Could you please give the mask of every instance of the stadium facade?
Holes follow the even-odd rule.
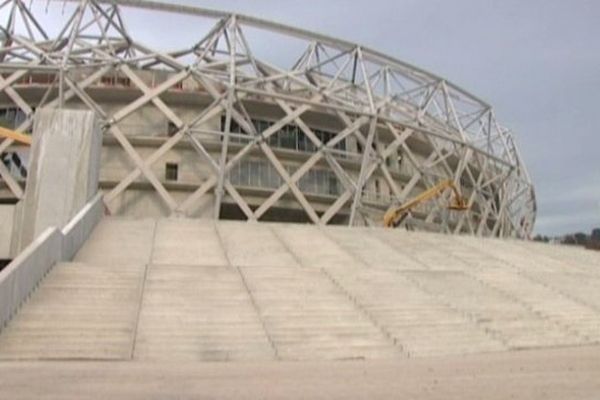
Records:
[[[360,225],[381,225],[384,212],[393,204],[402,203],[444,180],[453,180],[470,203],[468,212],[447,210],[447,195],[419,207],[402,223],[421,229],[486,236],[528,237],[534,227],[536,208],[534,189],[511,132],[497,122],[493,109],[482,100],[442,78],[364,46],[272,22],[241,15],[177,5],[131,0],[105,1],[100,0],[32,2],[9,0],[1,5],[3,43],[0,52],[0,124],[21,132],[31,132],[37,108],[92,109],[101,121],[104,134],[100,178],[106,208],[113,215],[141,217],[185,216],[189,217]],[[26,176],[22,166],[27,151],[9,139],[0,143],[0,194],[5,201],[22,199]],[[130,29],[128,21],[135,16],[169,18],[168,27],[192,26],[196,29],[171,34],[180,42],[167,50],[161,33],[150,35]]]

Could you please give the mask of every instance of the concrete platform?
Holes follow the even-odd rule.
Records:
[[[514,241],[461,237],[371,228],[318,227],[309,225],[251,223],[181,219],[139,220],[105,218],[72,262],[56,265],[0,335],[0,360],[133,360],[141,362],[380,360],[506,352],[521,350],[597,345],[600,341],[600,255],[590,251]]]
[[[128,399],[373,399],[470,400],[529,400],[533,399],[556,400],[597,399],[600,392],[600,346],[564,349],[541,349],[525,351],[391,360],[345,361],[317,361],[295,362],[267,361],[211,363],[167,362],[103,362],[87,361],[0,362],[0,386],[9,399],[58,399],[63,400]]]

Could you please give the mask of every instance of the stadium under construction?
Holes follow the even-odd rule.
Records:
[[[77,12],[63,24],[45,27],[19,2],[4,5],[7,20],[2,57],[3,80],[0,100],[2,124],[23,133],[32,130],[36,109],[50,108],[88,109],[96,114],[104,131],[100,182],[110,215],[167,217],[173,215],[192,217],[356,225],[381,225],[383,214],[393,204],[402,203],[444,180],[454,180],[471,206],[465,213],[447,211],[447,193],[414,209],[403,224],[423,229],[488,236],[527,237],[533,228],[536,207],[533,187],[510,131],[497,122],[493,109],[482,100],[442,78],[359,45],[249,17],[180,6],[132,1],[119,3],[137,9],[197,19],[197,31],[178,36],[177,48],[162,51],[163,43],[147,43],[128,30],[120,11],[109,3],[91,3],[84,14]],[[22,174],[11,175],[2,167],[3,197],[22,198]],[[273,52],[270,46],[276,43],[286,51]],[[6,142],[0,153],[14,153]]]
[[[588,250],[528,242],[536,217],[535,192],[512,133],[498,122],[492,106],[447,80],[364,46],[254,17],[175,4],[135,0],[5,1],[0,4],[2,43],[0,50],[0,392],[15,398],[196,398],[296,398],[403,397],[435,398],[437,383],[457,398],[562,398],[600,391],[600,365],[600,256]],[[185,33],[150,34],[139,26],[158,20]]]

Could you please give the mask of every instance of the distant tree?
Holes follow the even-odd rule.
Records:
[[[589,242],[586,246],[587,249],[600,251],[600,241],[596,241],[598,242]]]
[[[586,245],[588,241],[588,238],[586,234],[581,232],[579,232],[574,234],[576,244],[581,245]]]
[[[596,242],[600,242],[600,228],[596,228],[592,230],[591,237],[590,237],[592,241]]]
[[[574,245],[577,244],[576,240],[574,236],[569,234],[570,235],[565,235],[562,240],[561,243],[570,245]]]

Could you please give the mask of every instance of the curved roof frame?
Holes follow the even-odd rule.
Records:
[[[286,114],[285,121],[299,124],[311,140],[327,152],[327,143],[321,143],[301,118],[306,111],[317,108],[338,116],[347,126],[342,133],[354,136],[369,150],[379,125],[394,133],[393,149],[402,148],[409,151],[403,132],[416,132],[430,143],[435,152],[429,162],[443,167],[454,180],[469,179],[476,189],[472,200],[481,202],[484,216],[477,227],[468,227],[472,233],[480,233],[488,229],[483,222],[489,213],[495,214],[496,222],[490,233],[509,232],[526,237],[533,228],[536,207],[533,186],[510,131],[498,124],[493,110],[489,105],[463,89],[429,72],[360,45],[253,17],[193,7],[138,0],[68,0],[76,6],[58,36],[51,39],[22,0],[6,0],[0,7],[9,11],[6,24],[1,27],[4,38],[0,56],[0,68],[13,73],[0,82],[0,88],[29,118],[20,128],[25,130],[32,117],[32,109],[10,85],[36,70],[56,71],[59,96],[48,103],[59,107],[70,96],[76,96],[103,117],[110,131],[130,154],[140,172],[147,178],[172,210],[179,208],[117,127],[119,121],[144,104],[152,103],[183,131],[193,131],[160,98],[160,94],[187,79],[196,80],[215,100],[214,108],[206,111],[207,115],[218,109],[226,114],[227,126],[225,137],[229,138],[232,119],[258,139],[251,144],[261,147],[304,209],[314,222],[322,222],[298,188],[292,176],[281,170],[282,165],[260,139],[266,132],[255,132],[243,110],[241,99],[259,97],[276,103]],[[124,24],[121,6],[209,18],[216,21],[212,29],[199,41],[182,50],[160,52],[135,40]],[[278,67],[268,60],[254,56],[244,32],[249,27],[307,41],[306,49],[291,67]],[[140,98],[112,115],[105,113],[85,92],[84,88],[112,70],[127,76],[143,94]],[[353,183],[333,158],[323,155],[342,182],[346,181],[346,191],[341,198],[352,202],[351,225],[360,213],[362,188],[378,166],[376,161],[389,157],[392,150],[362,153],[360,177]],[[225,192],[232,196],[251,220],[256,217],[226,177],[232,165],[227,161],[228,142],[226,138],[215,172],[214,190],[217,198],[217,211]],[[135,69],[169,68],[174,75],[158,87],[150,88],[135,74]],[[435,184],[433,175],[426,179],[428,167],[414,161],[419,183],[426,187]],[[73,77],[73,71],[88,69],[98,71],[79,83]],[[498,206],[485,194],[490,185],[499,185]],[[396,201],[403,201],[410,191],[392,187]],[[451,169],[446,159],[449,152],[460,157],[459,165]],[[340,208],[338,204],[327,216],[331,218]],[[201,143],[196,143],[200,154],[206,155]],[[130,179],[118,187],[121,191],[131,183]],[[10,179],[0,168],[0,174],[8,183]],[[0,153],[10,146],[4,141]]]

